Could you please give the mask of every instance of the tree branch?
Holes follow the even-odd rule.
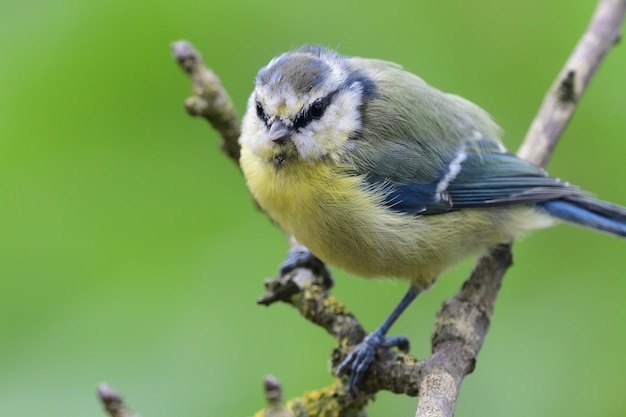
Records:
[[[360,393],[353,397],[348,396],[345,390],[345,378],[339,378],[332,386],[309,393],[282,406],[280,386],[275,379],[266,379],[265,385],[268,408],[256,415],[275,416],[365,416],[364,408],[376,391],[385,390],[419,397],[417,416],[452,416],[463,378],[473,371],[476,359],[491,321],[496,298],[505,272],[512,262],[510,245],[502,245],[477,261],[471,275],[457,294],[446,301],[438,313],[432,340],[433,355],[420,362],[409,355],[393,352],[384,352],[369,371],[365,385]],[[607,51],[617,42],[626,6],[626,0],[601,0],[587,30],[548,93],[518,153],[522,157],[542,166],[546,164],[561,134],[571,117],[582,94]],[[367,334],[351,313],[321,285],[310,270],[297,269],[284,276],[266,281],[266,293],[258,301],[267,305],[279,300],[291,304],[307,319],[322,327],[339,343],[332,356],[333,371],[350,350]],[[191,77],[194,95],[185,101],[185,107],[191,115],[205,117],[222,136],[221,147],[227,156],[238,163],[239,149],[237,142],[240,130],[239,120],[230,99],[213,72],[206,68],[200,55],[188,42],[180,41],[172,45],[174,55],[182,67]],[[291,239],[290,245],[298,244]]]
[[[98,386],[97,394],[99,399],[104,407],[106,412],[112,417],[139,417],[139,415],[132,412],[124,403],[120,395],[111,387],[105,383],[103,383]]]
[[[172,53],[182,69],[190,76],[193,90],[193,95],[185,100],[184,106],[189,115],[201,117],[208,121],[221,136],[220,149],[238,165],[239,164],[240,148],[238,142],[240,134],[240,120],[230,97],[222,85],[219,78],[213,71],[206,67],[202,57],[189,42],[182,40],[175,42],[171,45]]]
[[[546,165],[557,143],[559,138],[572,116],[579,100],[606,54],[621,39],[621,29],[626,7],[626,0],[600,0],[593,15],[590,24],[546,95],[538,113],[532,123],[523,143],[518,151],[518,155],[540,166]]]

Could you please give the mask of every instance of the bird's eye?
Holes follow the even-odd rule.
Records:
[[[322,103],[322,99],[317,99],[311,106],[309,110],[310,116],[314,119],[318,119],[322,117],[324,113],[325,107],[323,101]]]
[[[301,129],[308,125],[311,121],[319,119],[323,116],[331,101],[334,94],[333,92],[325,97],[319,98],[312,103],[308,108],[303,109],[301,113],[296,117],[293,123],[293,127],[296,129]]]
[[[262,104],[258,101],[256,103],[256,113],[259,118],[264,121],[268,118],[267,117],[263,108]]]

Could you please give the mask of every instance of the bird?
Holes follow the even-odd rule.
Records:
[[[408,349],[408,338],[387,335],[393,324],[419,294],[429,288],[443,271],[468,256],[481,254],[524,233],[567,222],[626,238],[626,208],[596,199],[589,192],[548,175],[543,169],[509,152],[501,142],[501,129],[486,111],[462,97],[439,90],[396,63],[375,59],[345,56],[323,46],[307,45],[277,56],[258,72],[242,123],[240,164],[248,187],[258,204],[275,222],[306,248],[290,254],[280,270],[285,271],[309,262],[325,263],[365,278],[388,277],[408,280],[410,289],[380,326],[355,347],[337,368],[337,374],[348,374],[348,391],[357,393],[379,349]]]

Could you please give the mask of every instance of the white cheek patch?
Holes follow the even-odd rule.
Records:
[[[331,122],[336,130],[346,137],[361,129],[361,114],[360,110],[362,102],[361,99],[361,90],[357,91],[352,91],[337,98],[335,105],[336,109],[333,113],[333,119]],[[345,140],[345,137],[342,141],[342,144]]]
[[[256,96],[254,92],[250,97],[247,104],[247,110],[242,120],[242,130],[241,134],[239,138],[239,143],[242,145],[247,145],[251,147],[254,147],[256,141],[254,134],[257,130],[255,126],[258,119],[255,109],[256,105]]]
[[[361,116],[359,108],[361,104],[361,89],[353,89],[337,94],[332,103],[326,110],[322,118],[311,122],[292,137],[302,159],[311,162],[325,157],[338,158],[343,145],[350,136],[361,129]]]
[[[315,125],[319,125],[319,121],[316,121],[309,124],[306,129],[302,129],[300,132],[296,132],[292,138],[301,159],[308,162],[313,162],[322,158],[326,153],[322,142],[317,134],[315,134]]]
[[[268,137],[268,129],[264,121],[259,118],[256,112],[256,103],[257,95],[253,93],[248,102],[247,110],[242,121],[242,128],[239,142],[242,146],[246,146],[250,149],[252,153],[264,159],[273,157],[275,151]]]
[[[240,145],[244,146],[248,146],[255,155],[263,156],[270,151],[267,141],[263,140],[267,135],[267,127],[259,120],[254,111],[248,111],[243,119],[242,130],[239,140]]]

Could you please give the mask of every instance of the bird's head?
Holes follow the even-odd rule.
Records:
[[[258,73],[254,90],[249,100],[243,123],[241,142],[243,146],[249,146],[254,154],[269,161],[278,167],[296,160],[312,163],[322,160],[339,160],[349,139],[356,137],[361,129],[364,99],[374,90],[370,80],[360,72],[350,68],[346,58],[320,46],[306,46],[295,51],[286,53],[275,58]]]

